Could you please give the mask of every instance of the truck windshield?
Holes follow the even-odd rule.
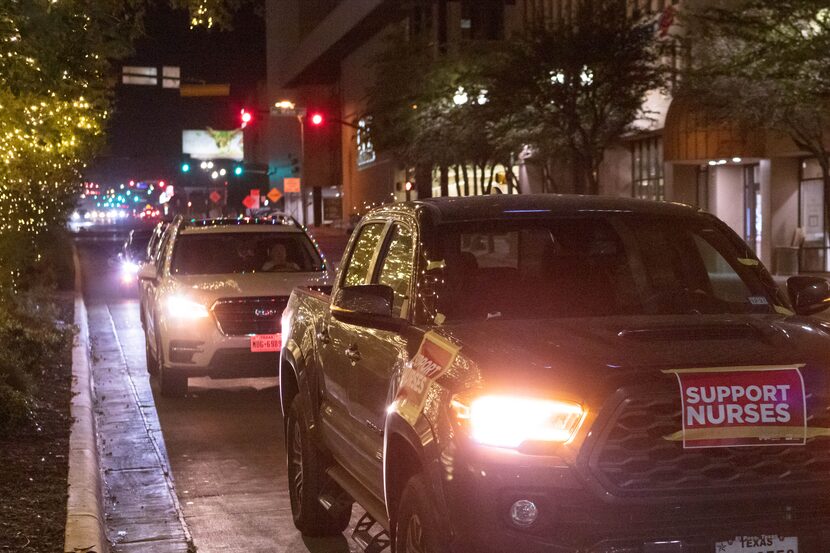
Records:
[[[624,315],[715,314],[773,313],[784,309],[787,304],[764,269],[746,247],[706,218],[662,218],[631,214],[598,214],[574,218],[498,223],[492,221],[446,225],[438,229],[438,247],[445,262],[445,277],[438,296],[438,308],[448,321],[491,318],[545,318]]]
[[[299,232],[231,232],[225,233],[185,234],[177,236],[171,263],[171,273],[182,275],[205,275],[262,272],[307,272],[323,270],[322,260],[307,236]]]

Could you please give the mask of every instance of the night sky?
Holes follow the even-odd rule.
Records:
[[[223,98],[180,98],[178,89],[164,89],[160,87],[116,85],[115,114],[111,120],[106,150],[87,172],[87,178],[105,183],[131,179],[142,180],[174,177],[181,157],[181,130],[210,127],[219,129],[237,128],[239,110],[244,106],[254,106],[258,85],[265,81],[265,34],[261,2],[249,6],[236,15],[233,31],[190,30],[186,11],[175,11],[164,5],[157,6],[148,14],[145,25],[146,35],[136,42],[135,55],[114,67],[120,84],[120,65],[153,66],[180,66],[183,83],[192,83],[231,84],[231,96]]]

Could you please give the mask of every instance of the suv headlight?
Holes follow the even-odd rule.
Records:
[[[466,401],[457,397],[453,400],[452,406],[457,418],[467,426],[470,437],[475,441],[484,445],[516,449],[528,442],[568,443],[574,438],[585,418],[586,412],[581,405],[572,402],[519,396],[485,395]]]
[[[186,320],[197,320],[209,317],[208,309],[202,304],[180,295],[174,295],[167,298],[166,303],[167,313],[170,318]]]

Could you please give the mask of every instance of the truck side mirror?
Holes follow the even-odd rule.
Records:
[[[796,311],[800,315],[810,315],[818,313],[830,307],[830,282],[823,278],[802,276],[793,276],[788,279],[787,283],[787,287],[790,298]]]
[[[392,316],[392,308],[394,293],[391,287],[384,285],[359,285],[340,288],[332,302],[332,306],[338,310],[377,316]]]
[[[398,326],[401,319],[394,317],[392,310],[394,298],[394,291],[390,286],[373,284],[367,285],[348,286],[339,289],[332,301],[331,306],[332,316],[344,322],[373,327],[385,328],[391,326]]]
[[[158,273],[156,267],[153,263],[144,263],[140,268],[137,276],[139,280],[144,281],[158,281]]]

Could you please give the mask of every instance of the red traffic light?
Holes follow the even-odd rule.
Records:
[[[321,126],[324,122],[324,116],[320,113],[313,113],[310,118],[310,121],[312,125],[317,126]]]
[[[242,109],[240,113],[240,117],[241,123],[242,128],[246,127],[252,120],[253,119],[253,115],[248,111],[246,109]]]

